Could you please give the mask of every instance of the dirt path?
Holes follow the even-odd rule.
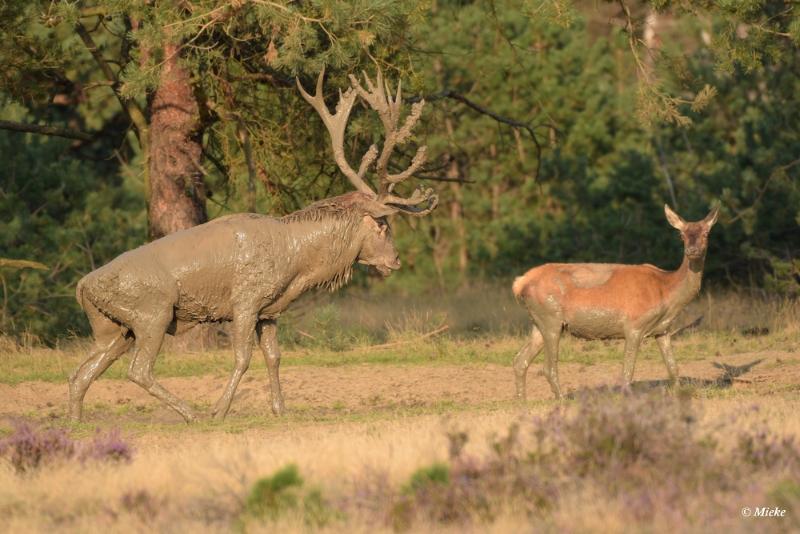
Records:
[[[512,399],[514,392],[513,370],[508,366],[491,365],[404,366],[367,364],[354,366],[334,367],[291,366],[281,370],[287,409],[326,413],[333,409],[351,413],[401,407],[430,406],[447,403],[466,406]],[[783,352],[743,353],[725,358],[726,365],[743,366],[759,359],[763,361],[730,383],[721,385],[713,384],[723,373],[708,360],[690,361],[680,365],[681,376],[705,387],[730,387],[737,391],[758,395],[784,391],[800,390],[800,355]],[[101,380],[96,382],[88,392],[86,401],[88,419],[99,411],[113,416],[140,420],[179,421],[178,417],[136,385],[126,380]],[[23,415],[58,418],[64,417],[67,398],[67,384],[39,382],[27,382],[13,386],[0,384],[0,417]],[[586,388],[598,388],[616,385],[622,368],[618,362],[605,362],[592,365],[565,363],[560,365],[562,387],[571,392]],[[219,398],[227,377],[207,376],[162,379],[163,385],[182,398],[202,406],[209,406]],[[236,396],[230,416],[268,413],[268,382],[265,373],[254,371],[245,376]],[[662,362],[650,360],[637,363],[636,387],[641,388],[659,384],[667,376]],[[541,361],[537,360],[529,371],[528,396],[533,400],[551,399],[550,387],[540,373]]]

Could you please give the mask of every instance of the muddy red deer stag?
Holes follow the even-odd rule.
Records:
[[[699,292],[708,242],[708,235],[718,216],[718,208],[714,208],[702,222],[686,222],[665,205],[667,221],[680,232],[684,243],[684,256],[679,270],[672,272],[662,270],[652,265],[586,264],[546,264],[532,269],[513,282],[513,294],[527,308],[533,323],[530,339],[517,354],[514,361],[517,398],[526,398],[526,376],[529,365],[543,348],[545,352],[544,373],[556,398],[562,397],[557,368],[559,343],[562,332],[566,330],[575,336],[590,339],[625,339],[622,383],[625,388],[629,387],[633,378],[636,356],[642,339],[647,336],[655,336],[672,383],[678,380],[678,373],[671,347],[671,327],[677,315]]]
[[[239,383],[248,366],[256,337],[266,360],[270,382],[272,411],[279,416],[285,409],[279,381],[280,355],[276,339],[277,318],[301,293],[318,286],[334,290],[349,281],[354,262],[370,265],[386,276],[401,266],[385,216],[396,213],[424,216],[436,207],[438,200],[432,189],[418,189],[407,198],[393,194],[394,187],[417,171],[425,161],[425,147],[419,148],[408,169],[394,175],[388,171],[388,162],[396,146],[407,141],[425,102],[416,103],[400,126],[402,100],[399,86],[393,98],[380,73],[374,85],[366,76],[366,89],[351,75],[351,86],[340,98],[334,115],[330,113],[322,97],[323,71],[318,78],[315,96],[309,96],[297,82],[303,97],[317,110],[329,132],[335,161],[358,191],[324,200],[281,218],[252,214],[229,215],[167,236],[125,253],[81,279],[76,288],[77,299],[87,315],[94,335],[94,343],[87,359],[72,374],[69,381],[71,418],[81,420],[84,396],[91,383],[132,346],[134,350],[127,377],[190,421],[197,418],[191,407],[155,381],[152,371],[165,334],[183,331],[197,324],[209,322],[231,322],[235,368],[211,414],[220,419],[226,416]],[[359,96],[379,115],[387,134],[380,154],[375,144],[365,153],[357,171],[352,170],[343,153],[344,133],[352,107]],[[366,174],[373,166],[381,187],[376,193],[365,181]]]

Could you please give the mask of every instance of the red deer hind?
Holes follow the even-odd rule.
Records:
[[[589,339],[625,339],[624,360],[622,377],[623,387],[629,387],[633,378],[636,356],[642,339],[647,336],[655,336],[672,384],[678,380],[678,369],[672,353],[670,336],[672,324],[679,313],[699,292],[710,230],[718,218],[718,207],[714,209],[700,222],[686,222],[665,204],[665,211],[668,223],[680,231],[684,244],[684,256],[681,266],[674,272],[662,270],[652,265],[590,264],[546,264],[532,269],[513,281],[513,294],[527,309],[533,322],[530,339],[517,354],[514,361],[517,398],[526,399],[526,376],[529,365],[544,347],[545,352],[544,373],[556,398],[562,397],[557,368],[559,342],[564,329],[577,337]]]

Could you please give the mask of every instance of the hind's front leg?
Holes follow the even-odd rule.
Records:
[[[284,411],[284,402],[281,390],[279,377],[280,355],[277,340],[277,322],[274,320],[264,320],[259,322],[258,328],[259,344],[265,359],[269,375],[271,394],[271,404],[272,412],[276,415],[283,415]]]
[[[669,334],[666,334],[661,336],[657,336],[656,340],[666,367],[667,367],[670,383],[673,385],[677,384],[679,377],[677,365],[672,352],[671,342],[671,338]]]
[[[630,330],[625,333],[625,344],[623,364],[622,383],[623,390],[629,390],[633,381],[636,359],[640,344],[642,340],[642,330]]]

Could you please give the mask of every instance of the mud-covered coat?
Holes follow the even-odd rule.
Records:
[[[135,350],[128,376],[190,420],[194,419],[193,410],[154,381],[151,368],[165,333],[177,333],[199,323],[231,321],[236,368],[213,413],[224,417],[240,379],[247,367],[254,338],[258,337],[269,367],[274,413],[284,411],[277,370],[279,358],[275,333],[275,319],[303,292],[314,287],[337,288],[349,281],[355,261],[370,265],[385,275],[401,266],[385,219],[369,214],[374,201],[359,191],[319,202],[280,219],[251,213],[226,216],[196,227],[180,231],[125,253],[81,279],[77,286],[76,295],[92,326],[96,343],[89,357],[70,378],[70,403],[73,418],[80,419],[84,395],[91,382],[135,342]]]

